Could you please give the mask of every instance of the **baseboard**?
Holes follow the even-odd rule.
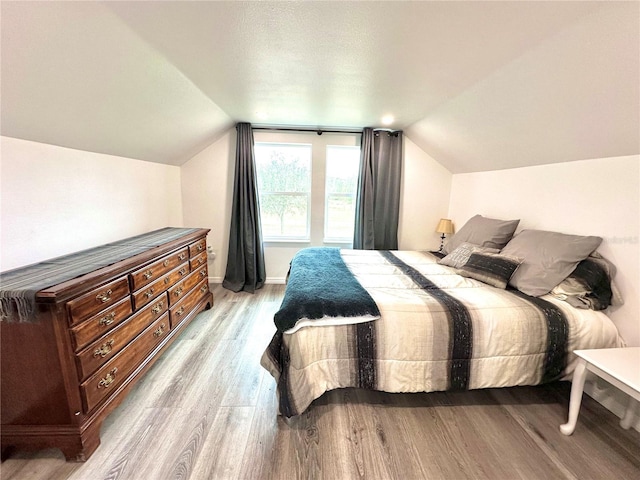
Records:
[[[585,382],[584,392],[617,416],[619,418],[623,417],[629,401],[629,396],[607,382],[590,374],[586,383]],[[640,433],[640,418],[637,413],[631,427]]]
[[[284,277],[267,277],[266,281],[265,279],[265,284],[286,284],[286,278]],[[208,280],[210,284],[221,284],[223,281],[223,277],[214,277],[208,276]]]

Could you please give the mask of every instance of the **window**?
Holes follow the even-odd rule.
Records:
[[[326,151],[325,203],[325,215],[324,236],[325,242],[351,242],[353,238],[356,194],[359,173],[360,153],[360,148],[355,146],[327,146]]]
[[[347,247],[352,243],[356,193],[359,170],[360,134],[340,134],[308,132],[281,132],[259,131],[254,133],[256,169],[263,238],[269,251],[276,256],[288,257],[293,251],[308,246],[320,246],[327,243]]]
[[[311,154],[311,144],[255,143],[255,154],[263,236],[265,240],[308,240],[310,233]]]

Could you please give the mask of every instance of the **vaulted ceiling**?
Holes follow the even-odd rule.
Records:
[[[380,126],[383,115],[394,115],[390,128],[404,129],[408,137],[452,172],[467,172],[640,153],[640,2],[274,2],[210,1],[190,2],[15,2],[1,1],[1,135],[178,166],[218,138],[238,120],[258,124],[327,127]]]

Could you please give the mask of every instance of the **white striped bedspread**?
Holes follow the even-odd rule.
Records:
[[[391,392],[423,392],[534,385],[570,377],[577,360],[571,352],[576,349],[617,347],[625,345],[611,320],[602,312],[578,309],[550,296],[530,297],[513,290],[502,290],[456,274],[454,269],[437,263],[438,258],[428,252],[340,250],[345,263],[378,305],[381,315],[378,320],[349,324],[306,326],[292,333],[277,332],[261,358],[261,364],[276,379],[280,413],[289,418],[305,411],[313,400],[330,390],[351,387]]]

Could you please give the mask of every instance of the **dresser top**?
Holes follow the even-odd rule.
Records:
[[[76,294],[90,285],[96,285],[145,263],[160,255],[187,244],[207,234],[209,229],[168,227],[78,252],[9,271],[0,273],[0,299],[3,315],[8,309],[8,301],[24,302],[57,302]]]

